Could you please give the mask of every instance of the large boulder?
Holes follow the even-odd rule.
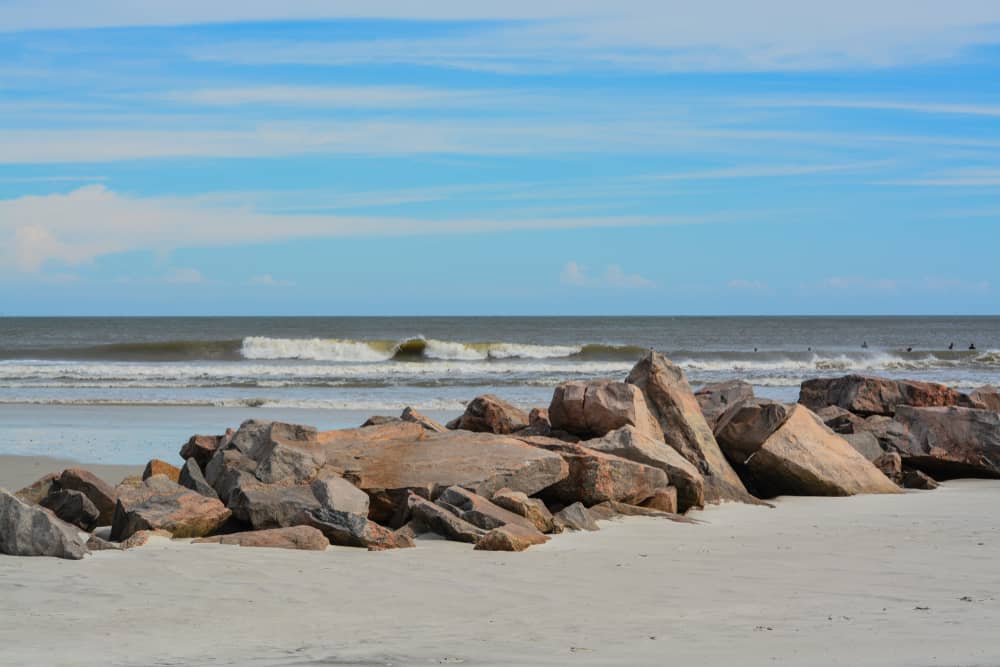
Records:
[[[730,461],[737,465],[741,464],[760,448],[763,443],[788,419],[792,408],[785,404],[765,399],[753,399],[733,405],[719,420],[714,433],[717,443]]]
[[[41,501],[40,505],[52,511],[59,519],[89,532],[93,530],[98,524],[99,512],[92,502],[81,492],[72,490],[60,489],[52,492]]]
[[[656,490],[670,485],[667,474],[661,469],[595,450],[578,444],[568,443],[550,438],[531,437],[524,441],[559,455],[568,463],[568,475],[560,481],[544,489],[540,494],[546,501],[566,505],[579,502],[589,506],[608,500],[639,504],[653,496]]]
[[[192,457],[187,460],[182,468],[179,476],[178,483],[183,486],[199,493],[207,497],[218,499],[218,495],[214,488],[207,482],[196,459]]]
[[[225,437],[223,436],[199,435],[194,435],[188,441],[180,450],[180,456],[182,460],[194,458],[202,469],[206,467]]]
[[[585,441],[581,444],[591,449],[661,469],[666,473],[670,484],[676,487],[680,511],[684,512],[693,507],[701,507],[704,503],[704,479],[696,467],[675,450],[661,440],[651,438],[631,426],[626,426],[606,434],[603,438]]]
[[[447,430],[445,426],[434,420],[422,414],[411,407],[406,407],[402,412],[400,418],[403,421],[415,423],[432,432],[444,432]]]
[[[164,475],[175,482],[179,482],[180,469],[170,463],[157,459],[152,459],[147,464],[141,476],[143,481],[155,475]]]
[[[463,415],[458,418],[457,429],[476,432],[484,432],[498,434],[509,434],[529,426],[529,418],[525,412],[494,395],[488,394],[474,398],[467,406]]]
[[[475,550],[520,552],[534,545],[543,544],[548,538],[537,530],[519,525],[511,524],[492,529],[476,542]]]
[[[814,379],[803,382],[800,389],[799,402],[814,412],[832,404],[861,416],[881,415],[893,416],[899,406],[926,407],[960,406],[965,407],[978,407],[976,403],[967,395],[942,384],[904,380],[897,380],[861,375],[849,375],[844,377]]]
[[[743,461],[742,466],[756,491],[765,496],[790,495],[841,496],[869,493],[897,493],[900,489],[841,437],[827,428],[817,416],[803,406],[796,405],[782,425]]]
[[[559,531],[561,532],[566,530],[577,531],[597,531],[599,528],[594,517],[588,509],[581,503],[577,502],[564,508],[555,514],[554,519]]]
[[[296,526],[257,531],[241,532],[196,539],[191,542],[196,543],[212,543],[245,547],[276,548],[302,550],[322,551],[326,550],[330,543],[323,533],[317,529],[309,526]]]
[[[450,431],[446,433],[430,433],[418,424],[402,422],[390,425],[319,433],[318,439],[326,451],[328,466],[368,494],[371,500],[369,518],[386,525],[401,525],[400,515],[405,513],[408,495],[412,492],[432,500],[449,486],[458,486],[486,497],[505,487],[532,495],[566,477],[569,469],[561,456],[531,446],[510,437],[465,431]]]
[[[247,420],[241,424],[238,430],[233,434],[228,443],[221,443],[219,447],[232,447],[245,454],[250,454],[255,450],[259,451],[270,443],[277,442],[306,442],[312,440],[316,434],[316,428],[309,426],[269,421]]]
[[[525,493],[505,489],[498,490],[492,497],[492,502],[502,508],[526,518],[535,528],[543,533],[551,533],[554,529],[553,516],[541,499],[528,497]]]
[[[243,478],[230,495],[228,505],[233,517],[252,526],[255,530],[295,526],[307,524],[306,513],[323,507],[309,484],[292,486],[263,484],[257,479]]]
[[[859,433],[840,434],[847,442],[866,458],[872,462],[884,454],[884,451],[875,435],[869,432],[857,432]]]
[[[468,522],[487,531],[504,526],[511,525],[518,526],[527,530],[539,532],[532,522],[520,515],[503,508],[487,499],[459,487],[448,487],[437,499],[436,503]]]
[[[219,447],[204,470],[205,479],[215,490],[219,498],[224,504],[229,505],[232,493],[238,487],[251,481],[258,481],[255,475],[257,463],[234,447]]]
[[[330,476],[312,481],[311,488],[315,497],[323,507],[332,510],[346,512],[364,517],[368,516],[370,501],[368,495],[346,480],[338,476]]]
[[[416,494],[411,493],[408,498],[409,509],[414,521],[419,527],[438,534],[452,540],[471,543],[475,543],[488,532],[460,518],[447,509],[424,499]]]
[[[0,553],[16,556],[43,556],[81,560],[89,551],[77,528],[58,519],[52,512],[39,506],[26,503],[4,490],[0,488]]]
[[[58,490],[58,483],[59,473],[48,473],[30,485],[19,490],[14,495],[25,503],[37,505],[54,490]]]
[[[374,551],[410,547],[414,546],[412,538],[404,532],[392,531],[368,519],[363,515],[346,511],[337,510],[325,507],[306,512],[306,521],[308,525],[317,529],[332,543],[340,546],[361,547]]]
[[[987,385],[977,389],[970,394],[970,399],[982,408],[996,412],[1000,412],[1000,390],[996,387],[991,385]]]
[[[631,370],[627,382],[641,388],[651,412],[658,421],[664,440],[696,467],[703,476],[705,501],[715,503],[728,500],[753,503],[757,502],[748,492],[720,449],[682,370],[661,353],[650,350]]]
[[[594,380],[565,382],[556,387],[548,410],[551,427],[585,438],[596,438],[625,426],[633,426],[649,437],[656,439],[662,438],[658,423],[651,413],[641,390],[633,385],[611,380]]]
[[[213,532],[228,519],[231,513],[219,500],[209,498],[158,475],[150,478],[144,482],[144,487],[131,499],[118,501],[112,524],[111,539],[119,542],[125,540],[140,530],[166,530],[175,538],[202,537]]]
[[[890,417],[875,415],[859,421],[853,425],[853,434],[869,434],[874,437],[882,451],[903,451],[912,448],[912,437],[906,425]]]
[[[706,385],[696,391],[695,396],[710,427],[714,429],[719,418],[733,405],[742,401],[753,399],[754,395],[752,385],[742,380],[732,380],[730,381]]]
[[[58,480],[58,488],[62,489],[78,491],[82,493],[92,502],[99,512],[98,525],[110,525],[114,515],[117,502],[117,491],[107,483],[88,471],[80,468],[68,468],[61,473]]]
[[[958,477],[1000,477],[1000,414],[989,410],[952,407],[917,408],[902,406],[897,410],[896,418],[908,431],[910,438],[902,443],[897,450],[901,454],[904,464],[927,473],[936,479],[946,479]]]
[[[864,423],[865,419],[853,413],[838,406],[830,405],[815,411],[818,417],[830,428],[835,432],[841,434],[851,434],[864,429],[859,427]]]

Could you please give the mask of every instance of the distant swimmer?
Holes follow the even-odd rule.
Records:
[[[954,342],[951,342],[948,347],[949,352],[950,351],[954,350]]]
[[[757,351],[758,353],[758,349],[756,346],[753,351],[756,353]]]
[[[971,343],[968,348],[971,352],[972,351],[976,350],[976,347],[974,343]]]
[[[862,345],[862,349],[868,349],[868,344],[866,340]]]
[[[907,347],[906,351],[908,352],[912,352],[913,350],[912,346],[908,347]]]

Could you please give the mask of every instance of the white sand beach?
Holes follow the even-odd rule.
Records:
[[[564,534],[524,553],[474,552],[470,545],[422,539],[416,549],[374,553],[336,546],[322,553],[190,544],[160,539],[143,548],[125,552],[98,552],[80,562],[0,556],[0,665],[417,665],[440,664],[493,665],[994,665],[1000,663],[999,481],[966,480],[946,483],[939,491],[845,498],[781,498],[774,509],[729,504],[694,513],[705,525],[687,525],[643,517],[602,523],[601,532]]]

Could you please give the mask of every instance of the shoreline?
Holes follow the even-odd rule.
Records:
[[[665,659],[708,665],[845,665],[994,664],[1000,661],[1000,642],[993,631],[1000,622],[1000,576],[993,557],[1000,549],[1000,517],[993,511],[1000,481],[964,480],[945,483],[938,491],[845,498],[780,497],[774,509],[727,503],[692,514],[705,524],[689,525],[638,517],[602,523],[598,533],[565,533],[524,553],[475,552],[468,544],[420,539],[417,548],[377,553],[337,546],[320,553],[158,541],[132,552],[98,552],[78,563],[0,556],[0,639],[5,649],[0,664],[92,665],[96,655],[115,655],[115,664],[140,665],[156,662],[234,665],[378,664],[557,665],[662,665]],[[216,632],[205,632],[205,600],[211,600],[211,617],[232,620]]]
[[[70,459],[42,456],[27,456],[0,454],[0,488],[15,492],[31,484],[47,474],[61,471],[67,468],[80,468],[88,470],[113,486],[118,484],[126,476],[143,473],[145,465],[123,465],[82,462]]]

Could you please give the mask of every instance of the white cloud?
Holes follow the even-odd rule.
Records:
[[[575,261],[569,261],[564,266],[560,274],[560,282],[565,285],[579,287],[615,288],[622,289],[644,288],[655,287],[656,283],[638,274],[628,274],[617,264],[608,265],[602,275],[592,277],[588,276],[584,268]]]
[[[834,276],[826,279],[821,282],[821,286],[828,289],[838,290],[857,289],[892,291],[896,290],[899,286],[899,281],[891,279],[872,279],[854,276]]]
[[[263,274],[251,278],[249,284],[254,286],[277,287],[290,287],[295,285],[295,283],[291,281],[275,279],[272,274]]]
[[[956,169],[924,177],[917,178],[882,181],[878,184],[884,185],[924,187],[1000,187],[1000,169],[984,169],[968,168],[966,169]]]
[[[502,231],[695,224],[721,219],[717,217],[620,216],[568,217],[425,219],[398,217],[268,214],[246,207],[209,206],[194,198],[138,198],[118,194],[99,184],[60,194],[0,200],[0,267],[11,267],[26,272],[38,272],[47,261],[75,265],[112,253],[136,250],[168,251],[175,248],[262,243],[281,239],[444,234],[470,234]]]
[[[740,100],[737,104],[762,107],[791,108],[849,109],[895,111],[941,115],[964,115],[994,117],[1000,117],[1000,105],[966,104],[870,99],[821,99],[805,98],[801,99],[783,98],[762,100]]]

